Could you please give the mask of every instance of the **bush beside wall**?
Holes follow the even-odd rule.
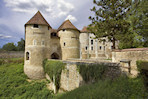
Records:
[[[52,83],[53,81],[57,89],[61,88],[60,87],[60,81],[62,70],[64,69],[65,65],[64,63],[59,61],[49,60],[45,59],[47,60],[44,60],[44,64],[43,62],[44,66],[45,73],[47,73],[48,74],[52,81]]]
[[[79,72],[83,79],[86,83],[89,82],[96,82],[98,80],[103,78],[104,77],[104,73],[107,69],[107,66],[103,64],[78,64],[77,67]]]
[[[138,67],[139,75],[138,76],[142,77],[143,81],[144,84],[147,89],[148,89],[148,61],[143,61],[139,60],[138,62],[137,60],[137,69]]]

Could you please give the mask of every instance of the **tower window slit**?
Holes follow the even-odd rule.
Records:
[[[26,52],[26,60],[30,60],[29,59],[30,55],[29,57],[29,52]]]
[[[66,43],[64,41],[64,46],[66,46]]]

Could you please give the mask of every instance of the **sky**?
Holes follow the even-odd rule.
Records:
[[[0,47],[9,42],[14,42],[16,45],[20,39],[25,37],[25,35],[24,24],[28,22],[35,14],[39,10],[47,21],[51,26],[52,28],[56,29],[67,19],[69,19],[77,28],[81,30],[83,27],[88,25],[92,22],[88,19],[89,16],[93,14],[90,10],[93,6],[93,0],[0,0]]]

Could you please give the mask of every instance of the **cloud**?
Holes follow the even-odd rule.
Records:
[[[5,4],[5,6],[11,8],[13,12],[14,11],[17,12],[30,13],[34,13],[38,11],[36,10],[39,10],[44,13],[44,14],[49,15],[52,17],[57,17],[66,16],[66,15],[74,10],[74,7],[72,3],[67,2],[64,0],[4,0]]]
[[[70,15],[68,15],[65,20],[69,20],[68,19],[72,22],[76,22],[77,20],[74,16]]]
[[[3,39],[12,38],[12,36],[5,36],[1,34],[0,35],[0,39]]]

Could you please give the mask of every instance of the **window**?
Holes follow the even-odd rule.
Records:
[[[103,45],[105,45],[105,41],[103,41]]]
[[[113,49],[113,46],[111,46],[111,49]]]
[[[65,29],[62,30],[65,31]]]
[[[45,45],[45,42],[43,41],[42,40],[41,45]]]
[[[85,49],[87,50],[87,45]]]
[[[66,43],[64,41],[64,46],[66,46]]]
[[[29,52],[26,52],[26,60],[29,60]]]
[[[91,45],[93,45],[93,40],[91,40]]]
[[[100,46],[100,51],[102,48],[102,46]]]
[[[36,40],[33,40],[33,45],[36,45]]]
[[[105,45],[104,47],[104,52],[105,50]]]
[[[48,31],[50,29],[49,25],[48,27]]]
[[[35,28],[39,28],[38,25],[39,24],[34,24],[33,27]]]
[[[55,33],[51,33],[51,37],[57,37],[57,34]]]
[[[93,50],[93,47],[91,47],[91,50]]]

